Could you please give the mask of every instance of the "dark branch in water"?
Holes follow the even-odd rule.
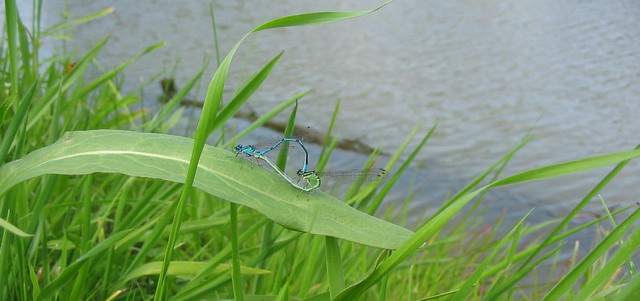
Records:
[[[372,147],[356,139],[340,139],[337,143],[336,147],[343,150],[366,154],[370,154],[375,150]],[[165,103],[171,99],[178,91],[174,79],[170,78],[166,78],[159,81],[164,93],[159,99],[160,102]],[[294,131],[297,133],[303,133],[313,137],[311,143],[323,145],[327,134],[305,127],[296,125]],[[283,132],[286,127],[286,122],[281,122],[269,120],[263,126],[278,132]],[[256,112],[252,111],[248,112],[239,112],[233,117],[244,119],[252,122],[258,119],[259,117]],[[195,100],[184,99],[180,102],[184,106],[203,108],[203,102]]]

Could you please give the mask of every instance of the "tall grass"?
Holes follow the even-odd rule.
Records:
[[[96,55],[108,44],[108,35],[80,58],[72,60],[66,52],[43,61],[38,50],[41,35],[61,36],[66,28],[109,15],[110,9],[43,29],[39,28],[41,1],[34,1],[34,22],[29,30],[22,22],[13,0],[5,0],[5,39],[0,50],[0,136],[0,262],[0,300],[85,299],[118,300],[236,299],[241,300],[341,300],[596,299],[637,300],[640,284],[632,258],[640,245],[639,211],[630,206],[570,229],[568,224],[629,161],[640,155],[639,149],[557,164],[505,177],[501,170],[530,139],[525,139],[447,201],[435,214],[418,224],[413,231],[372,216],[378,213],[397,223],[407,215],[407,207],[381,209],[382,201],[427,144],[436,126],[423,135],[419,125],[389,159],[385,167],[390,172],[385,182],[372,184],[354,183],[342,201],[320,191],[309,194],[298,191],[273,173],[234,156],[228,149],[238,140],[303,98],[309,91],[293,93],[243,131],[213,147],[204,145],[207,138],[223,130],[227,121],[243,107],[284,56],[274,49],[274,58],[239,87],[231,99],[223,102],[222,92],[236,51],[248,35],[272,28],[333,22],[365,16],[388,4],[369,11],[315,13],[285,17],[262,24],[239,40],[222,61],[210,82],[194,139],[164,134],[181,118],[180,102],[204,73],[202,69],[156,113],[128,109],[140,99],[136,92],[123,94],[119,86],[122,71],[138,58],[164,45],[153,45],[96,78],[87,78],[86,71],[94,67]],[[490,188],[551,178],[615,164],[614,168],[565,218],[530,226],[523,211],[521,220],[513,224],[499,220],[489,224],[476,209],[463,215],[463,207],[480,204]],[[582,260],[559,261],[556,256],[579,230],[601,238]],[[329,128],[317,166],[321,170],[330,159],[336,141]],[[286,133],[292,133],[299,107],[295,106],[289,117]],[[417,148],[407,149],[413,139],[420,139]],[[365,166],[371,166],[378,156],[376,151]],[[284,168],[285,153],[277,163]],[[609,223],[611,230],[599,226],[601,222]],[[339,117],[337,106],[331,124]],[[622,212],[628,217],[616,222]]]

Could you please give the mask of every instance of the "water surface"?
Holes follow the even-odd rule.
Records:
[[[239,83],[284,49],[284,55],[270,77],[249,103],[250,108],[261,114],[299,91],[314,89],[301,102],[298,114],[301,122],[320,130],[327,129],[336,100],[342,100],[341,111],[335,130],[341,137],[360,140],[390,153],[403,141],[416,124],[423,123],[422,135],[437,122],[438,130],[418,159],[428,162],[419,173],[417,187],[422,187],[415,205],[440,204],[445,196],[455,191],[516,145],[529,133],[536,138],[514,158],[504,175],[559,162],[630,149],[640,142],[640,80],[640,2],[632,0],[592,1],[439,1],[405,0],[395,2],[373,14],[340,23],[272,30],[254,35],[245,42],[234,62],[226,92],[229,96]],[[167,40],[167,46],[143,58],[128,69],[125,88],[133,91],[142,81],[163,70],[183,84],[201,68],[204,54],[215,50],[208,1],[109,1],[53,0],[44,2],[45,24],[57,21],[65,1],[75,16],[87,15],[111,5],[117,10],[114,14],[74,29],[75,38],[67,46],[84,52],[107,34],[113,35],[98,59],[107,67],[114,66],[154,43]],[[223,57],[238,39],[257,25],[281,16],[316,11],[365,10],[376,6],[383,1],[242,1],[214,1],[220,49]],[[515,216],[521,216],[533,206],[546,215],[561,216],[582,198],[610,169],[599,170],[548,181],[499,188],[497,196],[486,201],[490,212],[499,213],[506,209]],[[632,162],[601,194],[609,204],[629,205],[640,199],[640,163]],[[145,89],[145,104],[152,107],[160,89],[155,84]],[[331,164],[336,167],[352,164],[357,154],[343,153]],[[200,98],[215,68],[210,67],[198,95],[191,97]],[[588,210],[601,213],[599,200]]]

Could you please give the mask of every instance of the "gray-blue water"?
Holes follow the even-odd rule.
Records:
[[[440,203],[517,144],[528,133],[536,138],[520,151],[503,174],[509,174],[564,161],[631,149],[640,142],[640,2],[633,0],[592,1],[494,1],[437,1],[405,0],[395,2],[370,15],[338,23],[272,30],[252,35],[242,46],[233,63],[226,93],[228,97],[240,83],[281,51],[286,51],[269,78],[248,104],[260,114],[298,92],[309,89],[314,91],[301,100],[298,115],[301,122],[321,131],[327,129],[336,100],[342,100],[341,111],[335,130],[342,138],[356,138],[391,154],[418,123],[424,123],[419,135],[424,135],[433,124],[439,124],[436,133],[418,158],[426,163],[419,169],[415,184],[404,183],[403,188],[415,187],[418,191],[412,212],[419,216]],[[113,1],[51,0],[44,3],[44,25],[58,22],[66,2],[73,17],[88,15],[109,6],[115,7],[115,14],[72,28],[73,39],[66,46],[82,53],[107,34],[113,35],[98,58],[105,68],[114,66],[154,43],[167,40],[167,46],[140,59],[127,70],[125,88],[131,90],[163,69],[182,85],[199,70],[206,53],[213,54],[214,46],[208,1]],[[486,201],[487,211],[496,215],[506,210],[514,219],[522,216],[532,207],[538,208],[532,217],[564,216],[610,169],[606,168],[551,180],[505,187],[496,190]],[[258,1],[217,0],[214,4],[221,57],[247,32],[266,21],[291,14],[319,11],[365,10],[379,5],[382,1]],[[640,199],[640,164],[632,161],[601,194],[609,205],[631,205]],[[365,157],[347,152],[337,152],[329,166],[355,168]],[[161,89],[155,83],[144,90],[145,104],[152,106]],[[199,94],[192,94],[190,98],[201,98],[215,67],[209,67]],[[601,214],[600,202],[596,199],[587,211]],[[389,202],[403,202],[404,191],[397,191]],[[44,39],[49,51],[55,52],[54,39]],[[23,15],[29,14],[28,4],[21,7]],[[283,114],[277,118],[284,121],[288,115]],[[247,126],[240,120],[236,127]]]

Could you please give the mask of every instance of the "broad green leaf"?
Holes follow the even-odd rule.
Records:
[[[290,229],[316,234],[332,236],[379,248],[395,249],[407,240],[413,233],[409,230],[358,211],[331,196],[320,191],[305,193],[293,187],[276,174],[222,149],[205,146],[194,186],[220,198],[255,209],[276,222]],[[193,143],[192,139],[168,135],[112,130],[69,132],[54,144],[35,151],[21,159],[0,167],[0,195],[16,184],[44,174],[55,174],[78,175],[98,172],[111,173],[120,173],[132,176],[154,178],[175,182],[184,182]]]
[[[183,276],[192,276],[197,274],[201,269],[207,265],[207,262],[189,261],[172,261],[168,270],[168,275]],[[134,270],[125,277],[127,281],[147,275],[158,275],[161,271],[162,261],[150,262],[139,267]],[[241,269],[242,274],[249,275],[259,275],[272,273],[270,271],[261,269],[246,267],[242,266]],[[232,266],[229,264],[219,264],[212,272],[212,274],[217,274],[228,271]]]
[[[0,218],[0,228],[3,228],[12,233],[19,236],[24,237],[29,237],[34,235],[30,234],[29,234],[23,231],[14,225],[4,219]]]

